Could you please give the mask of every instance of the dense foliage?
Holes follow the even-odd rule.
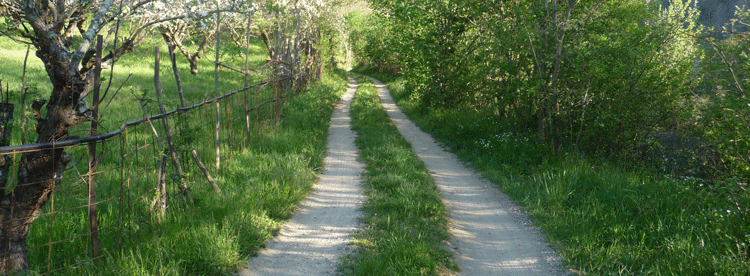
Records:
[[[750,89],[750,37],[750,11],[744,8],[738,8],[732,23],[721,30],[724,39],[718,40],[711,38],[704,39],[708,47],[708,55],[703,61],[705,80],[696,97],[696,103],[698,112],[695,127],[700,136],[711,145],[711,150],[717,157],[706,164],[724,198],[733,204],[744,222],[744,227],[750,224],[750,217],[746,217],[746,209],[750,201],[750,193],[747,186],[750,175],[750,121],[750,101],[748,93]]]
[[[697,11],[680,1],[674,1],[667,9],[638,0],[620,1],[419,1],[394,1],[376,0],[371,2],[377,12],[369,16],[352,16],[350,20],[356,29],[352,40],[361,63],[374,65],[382,70],[399,71],[407,80],[407,86],[425,107],[449,108],[464,107],[492,110],[497,116],[512,118],[522,127],[536,130],[538,136],[556,152],[564,145],[617,152],[625,148],[633,149],[651,133],[658,130],[672,130],[684,124],[685,97],[699,79],[693,64],[701,53],[696,46],[697,26]]]

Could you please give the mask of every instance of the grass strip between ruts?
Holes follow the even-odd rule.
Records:
[[[363,179],[365,193],[368,198],[363,207],[363,228],[354,238],[352,243],[360,248],[353,254],[344,256],[338,273],[345,275],[440,275],[458,268],[452,261],[452,254],[444,247],[444,241],[448,239],[446,212],[439,193],[424,164],[411,150],[410,144],[402,138],[381,105],[374,84],[365,78],[357,77],[359,88],[352,104],[351,112],[353,129],[358,133],[356,143],[360,150],[360,157],[367,166]]]

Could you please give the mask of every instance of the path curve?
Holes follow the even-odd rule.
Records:
[[[460,275],[512,275],[517,276],[530,275],[566,275],[556,253],[548,246],[540,232],[535,228],[527,225],[527,219],[518,206],[506,195],[498,190],[489,182],[461,163],[454,154],[444,151],[431,136],[421,130],[403,114],[395,104],[386,86],[378,80],[370,78],[376,85],[383,106],[403,137],[412,145],[412,150],[423,160],[439,188],[450,220],[449,231],[451,235],[450,246],[455,255],[455,261],[460,266]]]
[[[273,239],[266,243],[266,247],[259,252],[259,256],[249,260],[248,269],[241,271],[238,275],[246,276],[253,275],[299,275],[309,276],[334,274],[338,264],[340,255],[349,253],[349,236],[357,231],[359,224],[357,220],[360,206],[365,199],[362,193],[360,177],[364,167],[357,159],[358,150],[354,142],[356,135],[351,129],[349,112],[351,103],[357,88],[357,82],[350,77],[348,89],[334,109],[329,129],[327,146],[329,151],[324,161],[325,170],[313,188],[312,194],[303,201],[291,219],[282,228],[279,234]]]

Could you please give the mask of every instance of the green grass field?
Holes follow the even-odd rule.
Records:
[[[143,96],[150,100],[155,100],[154,89],[154,48],[159,46],[162,58],[160,64],[161,82],[166,108],[170,110],[180,107],[175,79],[168,56],[168,49],[157,36],[146,39],[134,52],[124,56],[112,66],[114,73],[110,79],[110,70],[102,70],[102,89],[106,88],[111,80],[110,97],[121,87],[107,108],[101,109],[101,122],[106,129],[114,129],[124,122],[143,118],[137,98]],[[189,73],[189,65],[179,53],[177,58],[185,96],[190,105],[242,87],[244,83],[244,77],[229,70],[220,70],[220,79],[219,92],[214,87],[214,66],[213,59],[215,52],[209,51],[199,63],[200,74],[194,76]],[[20,103],[24,62],[27,46],[16,43],[5,37],[0,37],[0,63],[3,68],[0,72],[4,92],[9,89],[10,102]],[[29,90],[26,101],[28,105],[35,99],[47,99],[52,88],[42,62],[36,57],[33,46],[28,57],[25,81]],[[257,40],[250,46],[250,56],[249,60],[251,68],[260,68],[265,62],[267,51],[261,41]],[[236,54],[221,54],[221,61],[235,68],[244,68],[244,55]],[[13,144],[19,144],[21,130],[15,127]],[[29,107],[25,115],[27,124],[33,124],[33,115]],[[147,106],[149,112],[156,114],[159,106],[152,103]],[[25,143],[32,143],[36,135],[26,127],[29,137]],[[16,106],[16,126],[20,126],[20,106]],[[84,130],[73,131],[74,135],[85,136]],[[260,81],[261,77],[256,75],[250,81]],[[235,53],[240,52],[236,50],[226,52]]]

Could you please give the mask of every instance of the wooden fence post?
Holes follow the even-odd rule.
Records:
[[[279,102],[275,101],[274,103],[273,101],[273,115],[274,129],[275,129],[279,122],[280,110]],[[273,85],[273,100],[278,99],[279,95],[279,91],[281,84],[279,80],[274,80]]]
[[[258,133],[259,137],[262,133],[261,122],[261,113],[260,108],[257,108],[256,111],[256,128],[258,129]],[[256,99],[257,105],[260,105],[261,103],[261,92],[262,88],[258,88],[256,95]]]
[[[22,82],[21,109],[21,114],[25,114],[25,100],[27,95],[28,89],[25,79],[27,70],[27,64],[28,58],[30,51],[30,46],[27,46],[27,49],[24,61],[23,70],[21,81]],[[24,115],[19,119],[21,120],[20,124],[21,134],[21,145],[26,143],[25,131],[26,127],[26,116]]]
[[[189,200],[192,204],[193,200],[185,183],[184,176],[184,172],[175,148],[170,127],[166,116],[161,118],[164,129],[169,153],[179,177],[180,182],[179,187],[181,191]],[[159,82],[160,74],[160,55],[159,48],[156,48],[156,66],[154,78],[156,94],[160,112],[163,114],[167,112],[162,101],[162,90]]]
[[[53,238],[53,230],[54,222],[55,206],[54,193],[53,193],[51,194],[50,195],[50,213],[53,215],[50,215],[50,226],[48,234],[48,241],[49,245],[48,246],[47,267],[47,271],[51,270],[52,259],[51,258],[52,254]]]
[[[219,11],[216,16],[216,40],[215,49],[216,53],[215,68],[215,91],[217,98],[219,95],[219,73],[220,43],[220,13]],[[221,161],[220,136],[220,104],[218,99],[215,104],[216,109],[216,113],[215,120],[216,118],[215,131],[215,149],[216,167],[217,171],[220,167]]]
[[[13,119],[14,105],[9,103],[0,103],[0,146],[6,146],[10,145],[12,134]],[[9,176],[10,168],[13,164],[10,159],[10,155],[4,155],[0,157],[0,188],[4,189],[7,185],[8,180],[10,180]],[[2,91],[1,86],[0,84],[0,91]]]
[[[93,260],[99,259],[100,250],[99,246],[97,216],[95,177],[95,172],[98,161],[97,158],[97,142],[89,142],[88,146],[89,152],[88,175],[88,205],[89,219],[91,234],[91,239],[93,251]],[[98,109],[101,85],[100,78],[101,73],[102,43],[103,38],[100,34],[97,38],[96,51],[96,59],[94,73],[94,81],[91,118],[90,136],[98,134]]]
[[[124,236],[123,223],[123,218],[124,210],[130,210],[129,206],[125,206],[125,170],[126,166],[125,164],[126,148],[128,136],[127,137],[128,130],[126,127],[123,132],[119,134],[120,138],[120,189],[119,197],[118,220],[118,232],[117,243],[116,241],[115,249],[119,251],[122,240]],[[127,202],[129,203],[130,195],[130,191],[128,187]]]
[[[184,97],[184,92],[181,79],[176,61],[176,58],[174,50],[175,46],[173,45],[168,45],[168,48],[173,71],[175,78],[175,79],[177,86],[178,94],[180,99],[181,105],[182,108],[186,107],[186,101]]]
[[[251,18],[255,11],[250,11],[246,17],[248,21],[247,23],[246,30],[247,46],[245,56],[245,65],[244,88],[245,88],[244,95],[244,105],[246,125],[246,141],[249,146],[251,139],[250,120],[248,91],[249,79],[249,59],[251,40],[250,34]]]
[[[221,112],[219,99],[218,101],[217,99],[215,102],[215,137],[215,149],[216,167],[217,171],[220,167],[221,161],[221,151],[220,146],[221,148],[220,137],[220,126],[221,128],[220,119],[220,112]]]
[[[156,130],[150,120],[148,121],[158,142],[158,146],[155,153],[159,156],[159,165],[157,175],[157,196],[154,200],[153,204],[157,211],[158,224],[161,224],[166,212],[167,201],[166,186],[166,159],[164,155],[165,154],[163,145]],[[156,91],[161,91],[160,82],[160,55],[159,48],[155,46],[155,60],[154,83]],[[144,113],[144,117],[148,117],[145,108],[145,103],[141,102],[141,107]]]
[[[231,124],[232,126],[231,117],[230,100],[228,97],[226,100],[225,98],[225,103],[226,123],[225,121],[226,126],[227,134],[226,132],[227,137],[228,145],[232,146]],[[231,150],[227,152],[227,157],[230,161],[231,159],[231,154]]]

